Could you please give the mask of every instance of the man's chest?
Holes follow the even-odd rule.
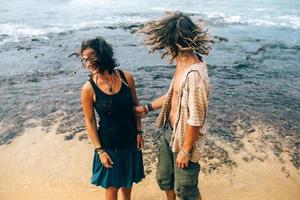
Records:
[[[173,83],[172,88],[172,101],[173,105],[174,103],[176,104],[178,100],[178,96],[179,97],[182,84],[182,79],[183,75],[181,74],[177,75],[176,76],[175,74]]]

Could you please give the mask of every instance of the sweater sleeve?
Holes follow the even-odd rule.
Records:
[[[207,111],[208,99],[208,92],[206,88],[206,83],[203,77],[201,77],[199,72],[197,71],[191,71],[188,75],[187,79],[188,93],[188,110],[189,114],[188,118],[187,123],[192,126],[198,126],[202,127],[204,124],[206,116]]]

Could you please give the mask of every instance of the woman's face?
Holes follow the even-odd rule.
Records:
[[[88,49],[83,50],[82,54],[82,58],[81,61],[84,67],[86,67],[89,71],[93,73],[97,71],[98,69],[96,65],[95,64],[97,60],[95,50],[94,50],[90,48],[86,48]]]

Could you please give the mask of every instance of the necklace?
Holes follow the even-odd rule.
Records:
[[[102,79],[100,75],[100,78],[106,85],[108,85],[109,89],[109,93],[112,93],[113,92],[114,82],[115,84],[114,72],[111,76],[112,81],[111,82],[111,83],[103,78]],[[96,76],[96,84],[98,81],[98,76]]]

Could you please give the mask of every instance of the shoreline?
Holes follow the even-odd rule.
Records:
[[[93,148],[89,140],[79,141],[77,134],[73,140],[64,140],[64,134],[58,135],[54,133],[59,125],[54,125],[47,133],[40,127],[28,128],[23,135],[16,137],[10,144],[0,145],[0,156],[1,160],[0,173],[0,198],[6,200],[12,199],[16,200],[21,199],[98,199],[104,194],[104,190],[96,187],[90,184],[89,180],[92,164]],[[266,133],[257,128],[256,130],[242,139],[244,146],[244,150],[236,153],[230,144],[211,138],[216,145],[226,150],[229,156],[237,165],[229,167],[224,164],[219,165],[220,159],[216,158],[208,160],[203,159],[200,163],[202,167],[199,183],[201,192],[206,200],[222,199],[227,200],[241,199],[246,200],[262,199],[267,200],[295,200],[295,196],[300,196],[300,171],[295,168],[290,161],[289,153],[283,153],[280,158],[277,158],[269,147],[265,145],[265,152],[259,152],[257,146],[259,142],[258,138]],[[161,200],[165,199],[165,195],[158,187],[155,180],[156,162],[148,162],[152,170],[141,183],[134,186],[132,199],[145,200]],[[144,154],[144,161],[152,157]],[[246,161],[247,156],[252,159]],[[215,169],[210,172],[209,168]]]

